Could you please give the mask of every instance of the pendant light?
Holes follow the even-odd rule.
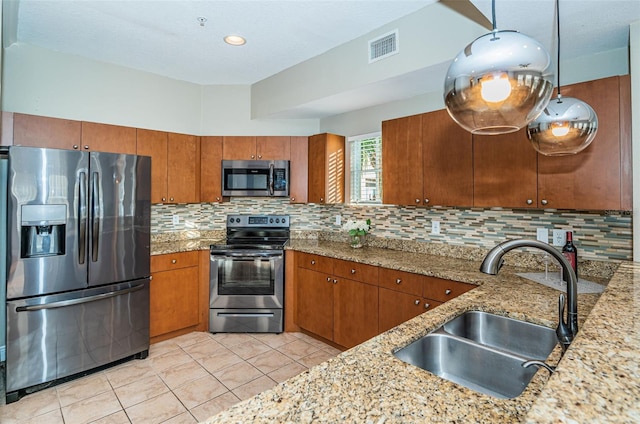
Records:
[[[553,88],[552,76],[549,72],[551,60],[549,55],[539,42],[516,31],[496,30],[495,0],[492,0],[492,17],[493,31],[475,40],[456,56],[449,68],[445,79],[444,100],[448,112],[458,124],[471,133],[492,135],[514,132],[524,127],[536,118],[546,106],[551,96]]]
[[[556,0],[557,36],[557,77],[558,93],[557,98],[551,100],[546,108],[538,118],[528,125],[527,134],[535,150],[546,156],[561,156],[575,154],[585,149],[593,140],[596,134],[598,124],[596,112],[585,102],[575,98],[567,97],[562,97],[560,87],[560,33],[559,0]]]

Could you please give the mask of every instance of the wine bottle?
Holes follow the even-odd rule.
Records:
[[[578,258],[577,249],[573,243],[572,236],[572,232],[567,230],[566,235],[566,242],[562,249],[562,253],[571,265],[577,277],[578,277],[578,271],[577,266]],[[563,278],[566,282],[568,280],[568,276],[563,276]]]

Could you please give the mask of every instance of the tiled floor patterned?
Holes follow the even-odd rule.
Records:
[[[23,397],[20,401],[4,406],[4,383],[0,387],[0,423],[5,424],[29,423],[48,424],[77,424],[86,423],[115,424],[194,423],[202,421],[242,400],[249,398],[338,354],[339,350],[301,333],[263,334],[215,334],[195,332],[151,345],[149,357],[144,360],[135,360]],[[0,384],[5,373],[0,372]]]

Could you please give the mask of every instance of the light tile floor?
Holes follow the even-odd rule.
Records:
[[[149,357],[144,360],[134,360],[24,397],[19,401],[5,406],[4,369],[0,369],[0,423],[5,424],[29,423],[48,424],[74,424],[89,423],[112,424],[197,423],[243,400],[249,398],[338,354],[339,350],[301,333],[263,334],[243,334],[196,332],[151,345]]]

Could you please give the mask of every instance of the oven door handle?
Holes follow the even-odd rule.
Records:
[[[261,252],[249,253],[245,252],[231,253],[211,253],[212,258],[219,258],[226,259],[224,258],[235,259],[249,259],[272,258],[276,258],[283,257],[283,253],[281,252]]]

